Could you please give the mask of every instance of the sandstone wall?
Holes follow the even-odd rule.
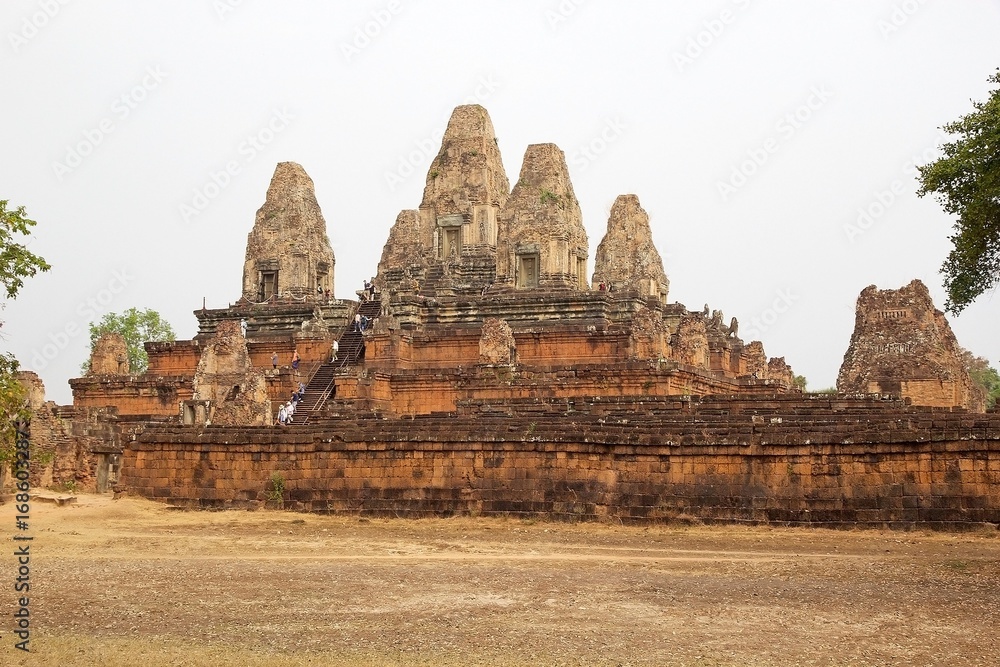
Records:
[[[121,376],[100,376],[70,379],[69,383],[73,394],[73,407],[81,409],[115,407],[119,415],[130,416],[175,417],[179,414],[179,406],[182,401],[191,400],[193,392],[191,377],[153,377],[147,374],[139,377]]]
[[[540,418],[499,418],[481,414],[466,418],[406,420],[344,420],[333,426],[292,429],[159,429],[147,431],[126,450],[122,484],[132,493],[181,505],[209,507],[243,506],[261,501],[273,471],[286,479],[287,501],[296,509],[393,516],[506,515],[578,520],[664,521],[684,514],[715,522],[765,522],[835,526],[968,526],[985,522],[1000,523],[1000,417],[977,418],[955,413],[910,410],[834,400],[742,402],[709,403],[694,409],[688,401],[663,401],[660,418],[635,418],[635,405],[601,406],[602,412],[588,413],[585,404],[575,405],[572,416]],[[839,420],[821,419],[840,406]]]
[[[149,360],[146,376],[183,376],[192,377],[202,352],[201,342],[196,340],[188,340],[184,341],[156,342],[147,342],[143,344]]]

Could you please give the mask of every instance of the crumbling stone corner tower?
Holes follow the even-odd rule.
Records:
[[[879,393],[896,395],[909,400],[915,405],[939,407],[960,407],[975,412],[984,412],[985,398],[983,391],[974,384],[962,360],[962,350],[943,313],[935,308],[928,289],[919,279],[899,289],[880,290],[873,284],[861,291],[857,303],[855,328],[838,376],[837,387],[839,394]]]

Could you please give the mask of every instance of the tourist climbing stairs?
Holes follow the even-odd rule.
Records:
[[[375,299],[365,301],[360,304],[357,313],[368,318],[369,321],[373,320],[378,317],[381,311],[381,304],[377,295]],[[371,321],[368,325],[371,326]]]
[[[304,395],[296,407],[296,413],[293,423],[301,425],[309,422],[310,416],[317,414],[331,397],[334,389],[335,378],[339,370],[356,364],[363,358],[364,342],[363,333],[355,330],[353,319],[338,338],[338,356],[335,362],[321,364],[308,382]],[[371,322],[381,312],[381,305],[378,298],[360,303],[356,313],[370,320],[368,327],[372,326]]]

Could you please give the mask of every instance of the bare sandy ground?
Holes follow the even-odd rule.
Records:
[[[15,510],[10,503],[0,506],[0,533],[8,546],[0,558],[0,665],[628,665],[745,666],[826,665],[1000,666],[1000,534],[996,531],[963,534],[751,528],[643,527],[486,519],[389,520],[307,515],[275,511],[187,512],[136,499],[81,495],[76,504],[60,507],[35,501],[31,506],[30,655],[16,649],[12,616],[16,606]]]

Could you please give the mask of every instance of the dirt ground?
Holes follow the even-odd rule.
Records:
[[[0,505],[0,530],[6,545],[0,562],[0,664],[37,665],[681,665],[694,666],[877,665],[1000,665],[996,644],[1000,618],[1000,534],[996,530],[962,534],[718,527],[636,527],[494,519],[386,520],[320,516],[273,511],[187,512],[136,499],[81,494],[76,504],[61,506],[34,501],[31,506],[30,655],[15,649],[11,618],[15,604],[14,505]]]

